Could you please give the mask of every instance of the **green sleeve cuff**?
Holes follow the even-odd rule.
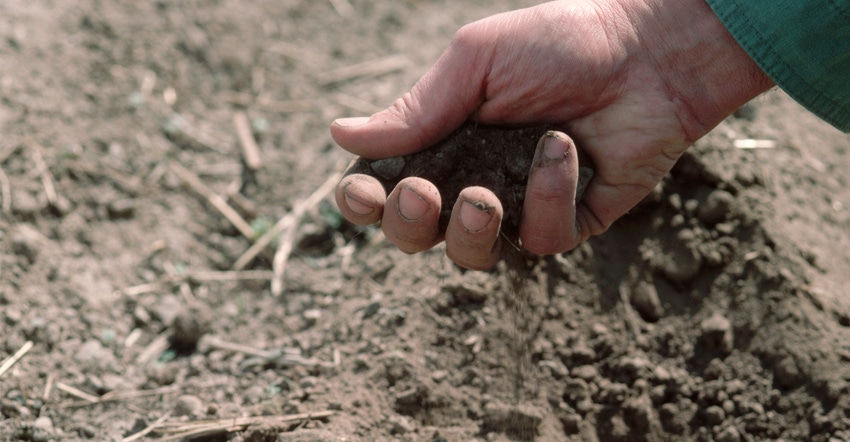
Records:
[[[767,75],[790,96],[821,118],[844,132],[850,132],[850,0],[706,0],[734,38]]]

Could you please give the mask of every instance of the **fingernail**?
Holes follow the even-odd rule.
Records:
[[[543,149],[543,153],[549,160],[560,160],[565,158],[570,147],[569,141],[565,140],[555,133],[549,131],[545,137]]]
[[[464,201],[461,206],[459,218],[462,225],[468,232],[476,233],[484,230],[489,224],[492,218],[492,214],[490,208],[479,202]]]
[[[399,193],[398,206],[398,212],[402,218],[408,221],[416,221],[422,218],[428,211],[430,207],[426,201],[409,186],[403,186]]]
[[[366,215],[370,214],[374,212],[375,208],[362,202],[351,196],[346,193],[344,196],[345,203],[350,210],[355,213],[359,215]]]
[[[334,123],[335,124],[342,127],[355,127],[363,125],[369,121],[370,117],[352,117],[348,118],[340,118],[335,120]]]

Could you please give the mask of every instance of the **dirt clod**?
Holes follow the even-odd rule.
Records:
[[[375,176],[389,193],[401,179],[412,176],[421,177],[437,185],[441,196],[440,226],[444,231],[457,198],[462,189],[471,186],[481,186],[487,188],[500,198],[504,211],[502,230],[509,239],[516,244],[522,205],[525,198],[525,185],[532,167],[538,141],[550,130],[547,126],[512,128],[489,126],[468,121],[443,140],[425,150],[404,156],[377,160],[359,159],[347,173],[359,173]],[[579,197],[592,176],[592,168],[580,167]]]

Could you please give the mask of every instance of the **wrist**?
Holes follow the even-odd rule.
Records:
[[[634,25],[638,43],[646,46],[646,54],[664,80],[666,88],[679,109],[679,118],[688,140],[693,141],[705,134],[743,104],[774,86],[770,79],[738,44],[704,0],[625,0],[642,11],[633,15],[636,19]]]

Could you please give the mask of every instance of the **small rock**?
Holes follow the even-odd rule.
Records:
[[[697,251],[683,245],[670,248],[669,253],[665,255],[658,268],[665,277],[675,284],[687,284],[695,279],[702,267],[703,263],[702,257]]]
[[[774,368],[774,380],[777,386],[782,389],[792,389],[798,386],[803,382],[804,378],[803,374],[800,371],[795,359],[791,356],[786,356],[777,362]]]
[[[322,309],[306,309],[302,314],[303,319],[304,319],[308,326],[314,326],[319,320],[322,316]]]
[[[703,413],[705,420],[711,425],[717,425],[723,422],[726,416],[725,412],[720,406],[713,405],[706,408]]]
[[[32,440],[35,441],[38,435],[39,440],[49,440],[54,432],[54,427],[52,421],[49,417],[43,416],[35,419],[32,425],[34,435]]]
[[[373,161],[370,166],[375,173],[387,180],[394,180],[400,175],[404,168],[406,163],[403,157],[393,157],[389,158]]]
[[[175,417],[184,416],[195,418],[199,418],[203,416],[205,412],[205,407],[203,401],[195,395],[181,395],[176,400],[174,404],[173,411]]]
[[[533,440],[537,434],[539,425],[543,420],[543,413],[539,410],[529,405],[512,406],[493,402],[489,402],[485,408],[481,428],[482,433],[496,432],[501,433],[523,440]]]
[[[42,248],[42,244],[46,238],[34,228],[26,224],[19,224],[11,236],[11,244],[13,253],[25,259],[28,264],[33,264],[36,260]]]
[[[734,426],[730,426],[725,428],[718,432],[714,440],[717,442],[739,442],[741,437],[739,432]]]
[[[42,206],[36,197],[26,191],[13,191],[11,197],[11,206],[13,213],[25,219],[32,219],[42,210]]]
[[[638,397],[627,400],[623,406],[623,417],[626,424],[636,433],[643,434],[649,431],[653,412],[652,404],[648,396],[643,395]]]
[[[172,347],[177,351],[184,354],[194,352],[201,338],[209,329],[210,320],[204,312],[198,309],[184,309],[174,318],[170,340]]]
[[[580,431],[580,427],[582,422],[582,416],[578,414],[574,413],[568,413],[561,417],[560,420],[565,433],[571,435],[576,434]]]
[[[136,200],[127,198],[125,199],[120,199],[109,202],[107,206],[107,213],[110,220],[123,220],[130,219],[135,215],[136,207]]]
[[[724,390],[731,396],[733,396],[744,391],[747,387],[745,382],[739,379],[733,379],[728,381],[724,385]]]
[[[713,358],[709,363],[703,373],[703,378],[708,381],[719,379],[722,375],[726,368],[726,364],[719,358]]]
[[[703,223],[708,226],[712,226],[726,219],[734,204],[735,197],[727,191],[717,189],[711,192],[697,210],[697,217]]]
[[[575,367],[571,372],[573,377],[582,379],[586,381],[591,381],[598,376],[598,370],[594,366],[590,365],[582,365],[584,366]]]
[[[689,423],[689,419],[687,415],[681,412],[680,408],[675,403],[666,403],[661,406],[659,410],[659,416],[662,426],[666,432],[677,435],[684,434],[688,427]]]
[[[431,373],[431,379],[435,382],[437,383],[441,383],[447,379],[450,373],[446,370],[436,370]]]
[[[405,416],[396,415],[392,415],[387,419],[390,426],[389,432],[393,435],[401,435],[411,433],[415,431],[415,426],[411,422],[409,418]]]
[[[565,386],[563,395],[564,399],[574,404],[588,397],[590,393],[588,384],[582,379],[572,379],[567,381]]]
[[[664,314],[664,309],[660,301],[655,285],[641,280],[632,290],[629,299],[632,305],[644,320],[651,323],[657,322]]]
[[[714,314],[702,321],[700,325],[702,333],[701,338],[708,346],[726,353],[730,352],[733,348],[733,339],[731,323],[729,320],[719,313]]]

